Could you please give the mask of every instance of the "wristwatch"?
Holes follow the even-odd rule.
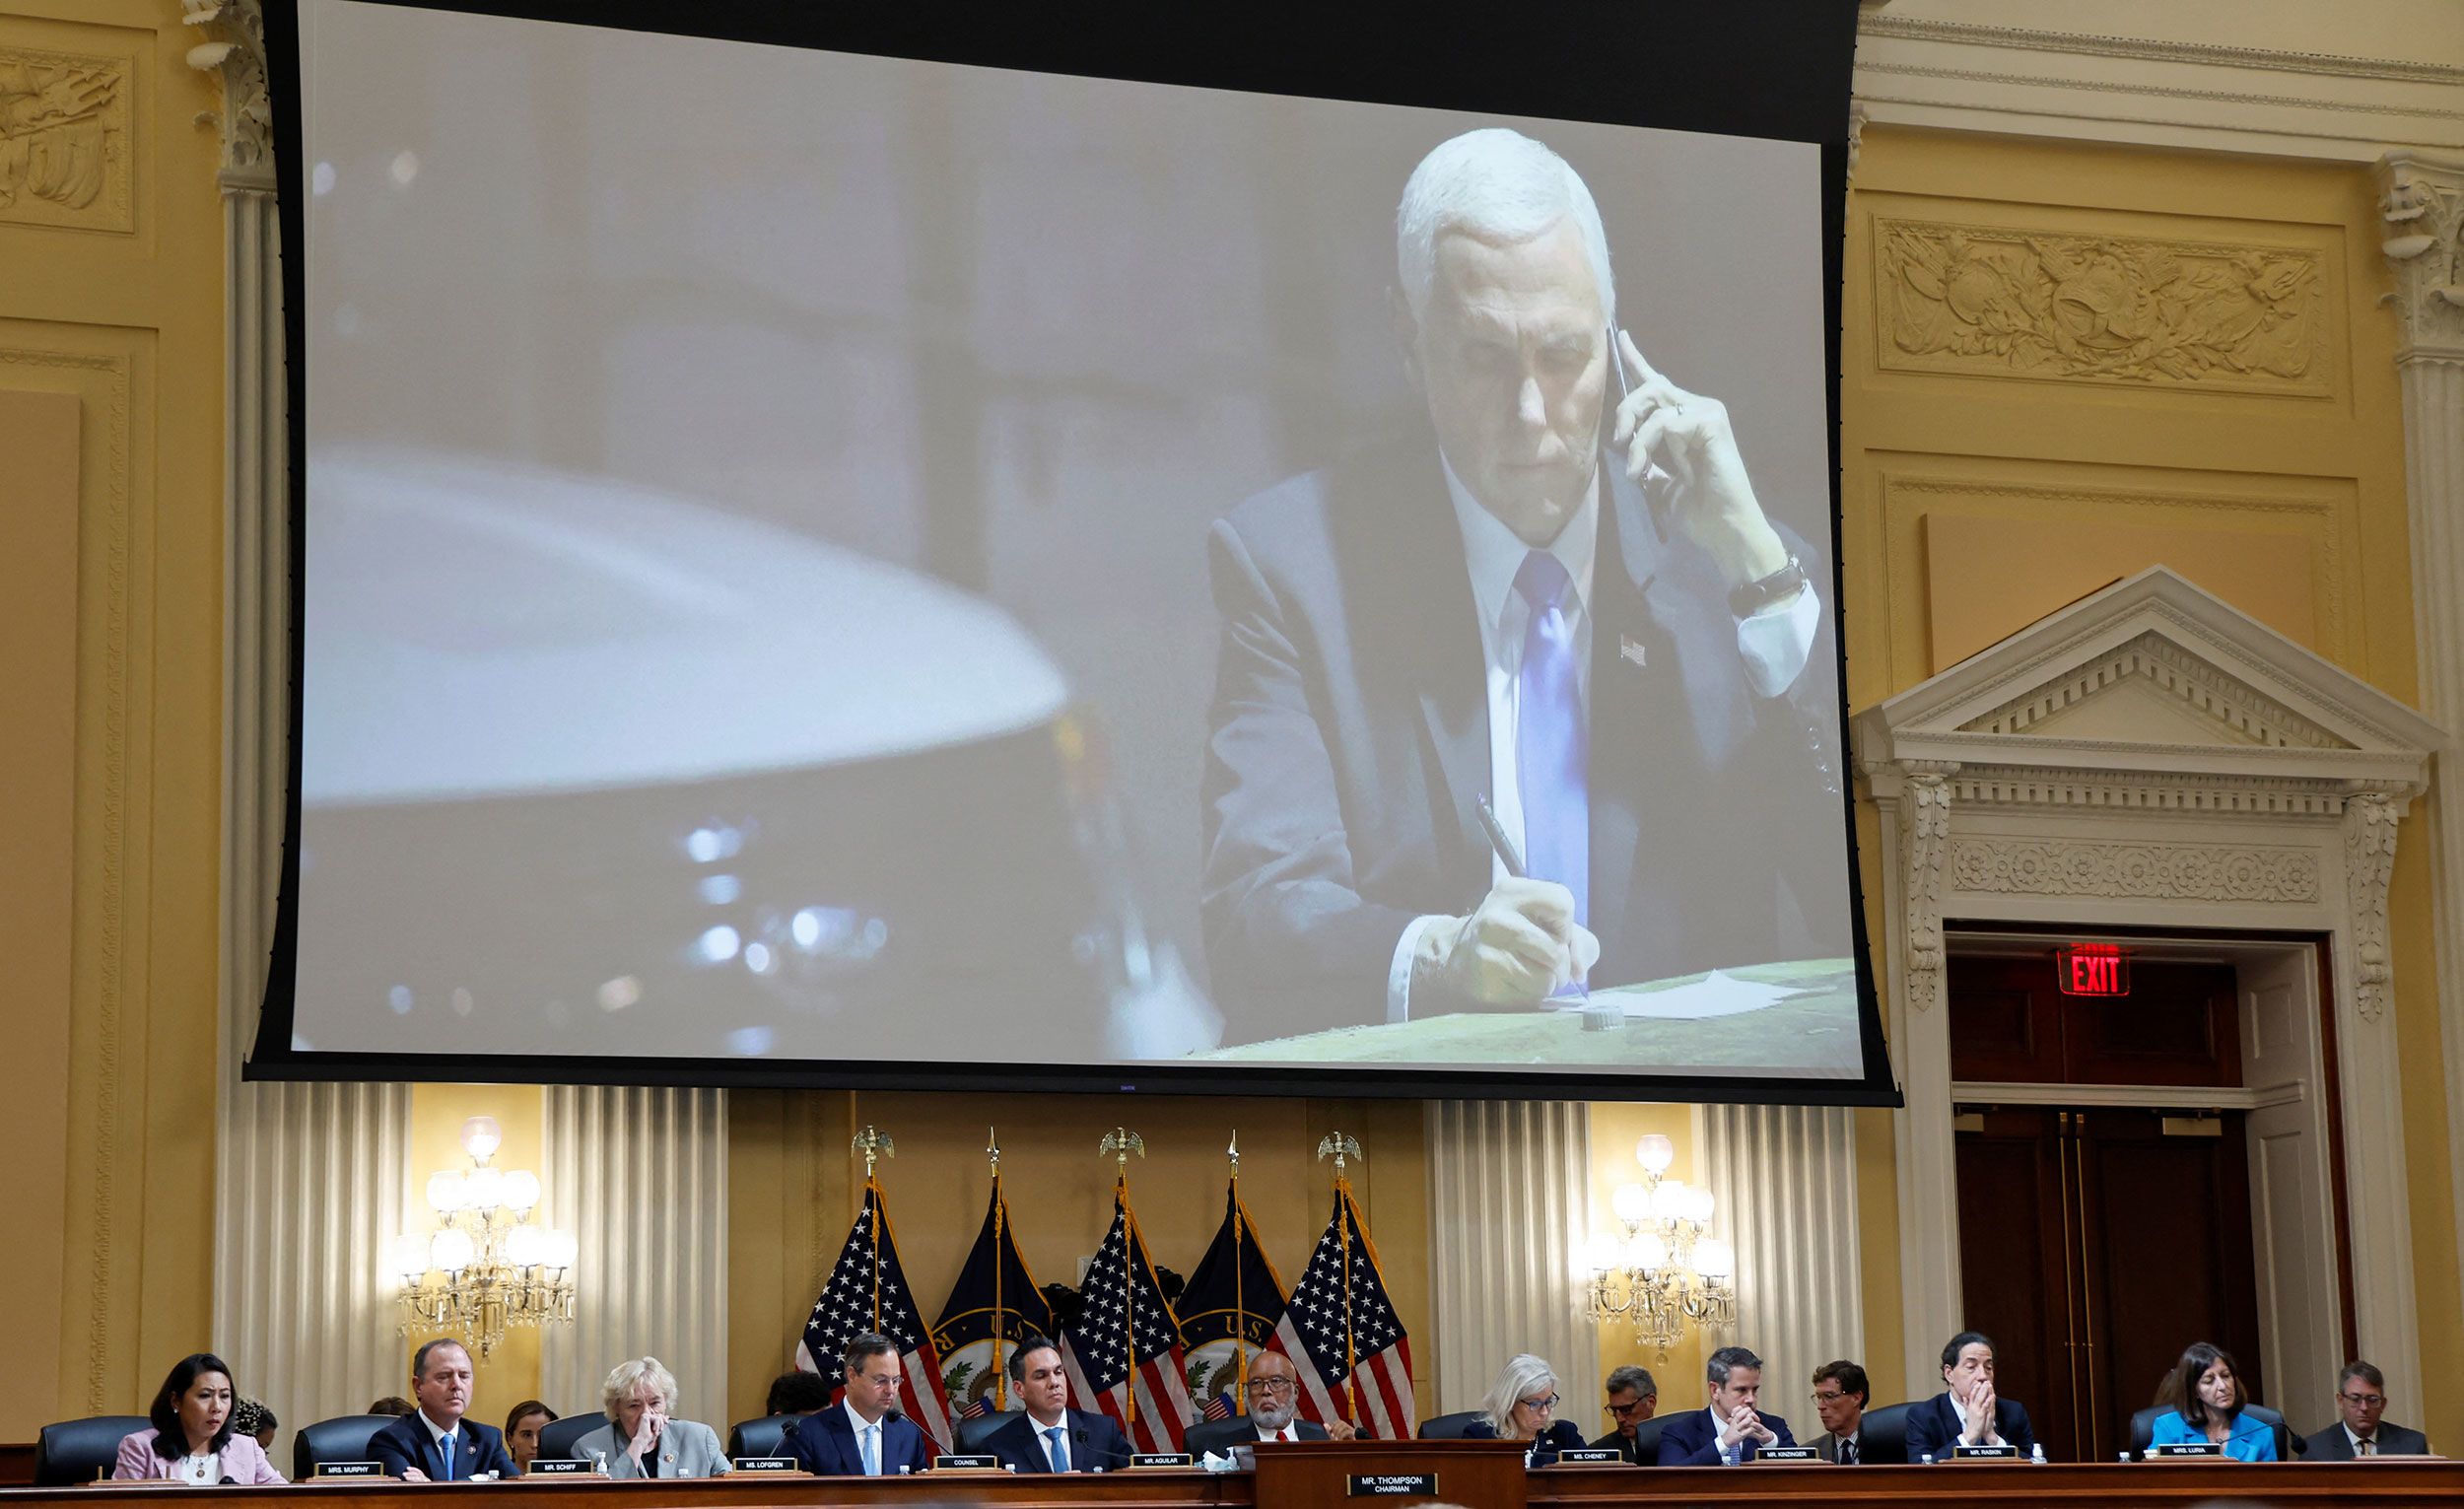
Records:
[[[1729,600],[1733,615],[1741,619],[1750,617],[1770,606],[1789,598],[1806,585],[1809,578],[1798,557],[1792,554],[1781,568],[1770,574],[1733,588]]]

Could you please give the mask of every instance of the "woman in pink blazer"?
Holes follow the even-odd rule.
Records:
[[[207,1485],[229,1482],[246,1485],[285,1482],[253,1438],[236,1433],[232,1426],[235,1393],[228,1365],[212,1353],[196,1353],[172,1367],[150,1409],[152,1424],[121,1439],[112,1475],[113,1479],[175,1479]]]

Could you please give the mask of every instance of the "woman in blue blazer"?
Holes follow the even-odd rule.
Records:
[[[2245,1397],[2230,1355],[2210,1343],[2198,1342],[2186,1349],[2157,1402],[2173,1406],[2172,1411],[2158,1416],[2153,1425],[2152,1446],[2207,1441],[2220,1445],[2226,1455],[2245,1462],[2278,1461],[2273,1427],[2244,1412]]]

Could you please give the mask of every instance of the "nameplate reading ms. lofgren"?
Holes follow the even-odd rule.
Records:
[[[1354,1497],[1367,1496],[1433,1496],[1439,1493],[1438,1478],[1436,1473],[1404,1474],[1347,1475],[1345,1495]]]

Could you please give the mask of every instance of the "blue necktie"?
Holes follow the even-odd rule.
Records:
[[[443,1468],[443,1480],[452,1480],[454,1474],[455,1437],[453,1432],[448,1431],[439,1439],[438,1446]]]
[[[1588,793],[1588,734],[1580,704],[1575,631],[1566,611],[1573,605],[1573,580],[1551,553],[1529,552],[1513,583],[1530,608],[1518,675],[1517,767],[1528,875],[1564,884],[1573,894],[1575,922],[1588,925],[1589,832]]]
[[[880,1475],[880,1462],[878,1452],[878,1423],[865,1426],[861,1444],[863,1475]]]
[[[1071,1471],[1063,1427],[1056,1426],[1049,1428],[1044,1432],[1049,1442],[1049,1456],[1054,1473],[1067,1473]]]

